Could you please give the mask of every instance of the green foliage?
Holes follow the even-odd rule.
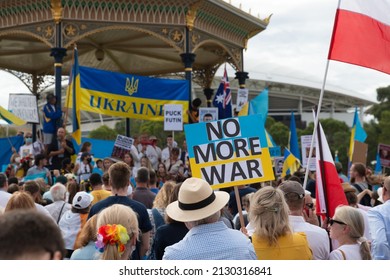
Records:
[[[377,100],[379,103],[374,105],[369,108],[366,112],[368,114],[374,115],[375,118],[379,121],[380,121],[382,116],[381,115],[383,111],[385,111],[390,110],[390,86],[386,86],[388,87],[382,87],[377,89]]]
[[[282,148],[288,145],[289,131],[289,127],[288,127],[284,124],[281,122],[276,122],[268,129],[267,130],[271,135],[277,145],[281,146]]]
[[[91,131],[88,136],[89,138],[105,140],[115,140],[117,135],[117,132],[113,129],[112,129],[105,125],[103,125],[96,129]]]
[[[3,138],[7,136],[7,127],[5,126],[0,126],[0,138]],[[15,136],[17,134],[17,130],[13,128],[9,128],[8,131],[8,136]]]

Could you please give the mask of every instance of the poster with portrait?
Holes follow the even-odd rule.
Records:
[[[379,143],[381,144],[378,144],[378,150],[380,158],[381,166],[388,167],[390,167],[390,145],[383,144]]]
[[[117,159],[123,159],[125,154],[128,153],[130,153],[131,149],[132,144],[133,146],[134,139],[132,138],[121,135],[117,135],[116,141],[115,141],[111,156],[112,158]]]
[[[302,135],[301,138],[301,142],[302,162],[302,166],[305,167],[308,165],[308,161],[309,157],[311,143],[312,139],[312,135]],[[312,154],[310,158],[309,170],[311,171],[315,171],[316,169],[316,142],[314,139]]]
[[[208,122],[218,120],[218,108],[212,107],[200,107],[199,110],[199,122]]]
[[[284,157],[274,157],[274,164],[275,174],[276,176],[280,176],[282,174],[284,161]]]

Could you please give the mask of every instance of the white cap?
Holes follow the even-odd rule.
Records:
[[[84,191],[83,191],[76,193],[76,194],[73,199],[72,204],[73,207],[77,209],[84,209],[90,206],[94,198],[93,196],[88,193]]]

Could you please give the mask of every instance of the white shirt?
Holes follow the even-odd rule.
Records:
[[[24,145],[20,147],[19,152],[20,157],[23,158],[30,155],[33,155],[33,145],[31,144],[27,144],[29,145]]]
[[[344,252],[346,260],[362,260],[360,252],[360,245],[358,244],[349,244],[347,245],[343,245],[341,246],[337,249],[331,252],[329,258],[331,260],[344,260],[343,256],[340,250],[342,250]]]
[[[35,204],[37,211],[49,217],[54,221],[54,219],[47,209],[43,206],[39,204],[35,203]]]
[[[0,192],[0,207],[5,208],[11,196],[11,194],[6,191],[1,189]]]
[[[330,246],[328,234],[325,229],[311,224],[306,222],[302,216],[291,216],[290,214],[289,218],[290,224],[294,232],[303,232],[306,234],[308,242],[313,254],[313,259],[318,260],[327,260],[329,256]]]

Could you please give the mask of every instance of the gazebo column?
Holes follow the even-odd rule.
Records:
[[[189,90],[188,94],[189,102],[189,109],[191,112],[191,107],[192,97],[191,99],[192,93],[192,66],[195,60],[196,54],[187,52],[180,54],[180,55],[185,68],[184,70],[185,72],[185,77],[186,79],[189,83]],[[191,119],[189,119],[190,124],[191,123]]]
[[[239,88],[245,88],[246,86],[245,84],[247,79],[249,79],[248,72],[238,71],[240,72],[236,72],[235,75],[236,75],[235,79],[238,79],[239,84]]]

